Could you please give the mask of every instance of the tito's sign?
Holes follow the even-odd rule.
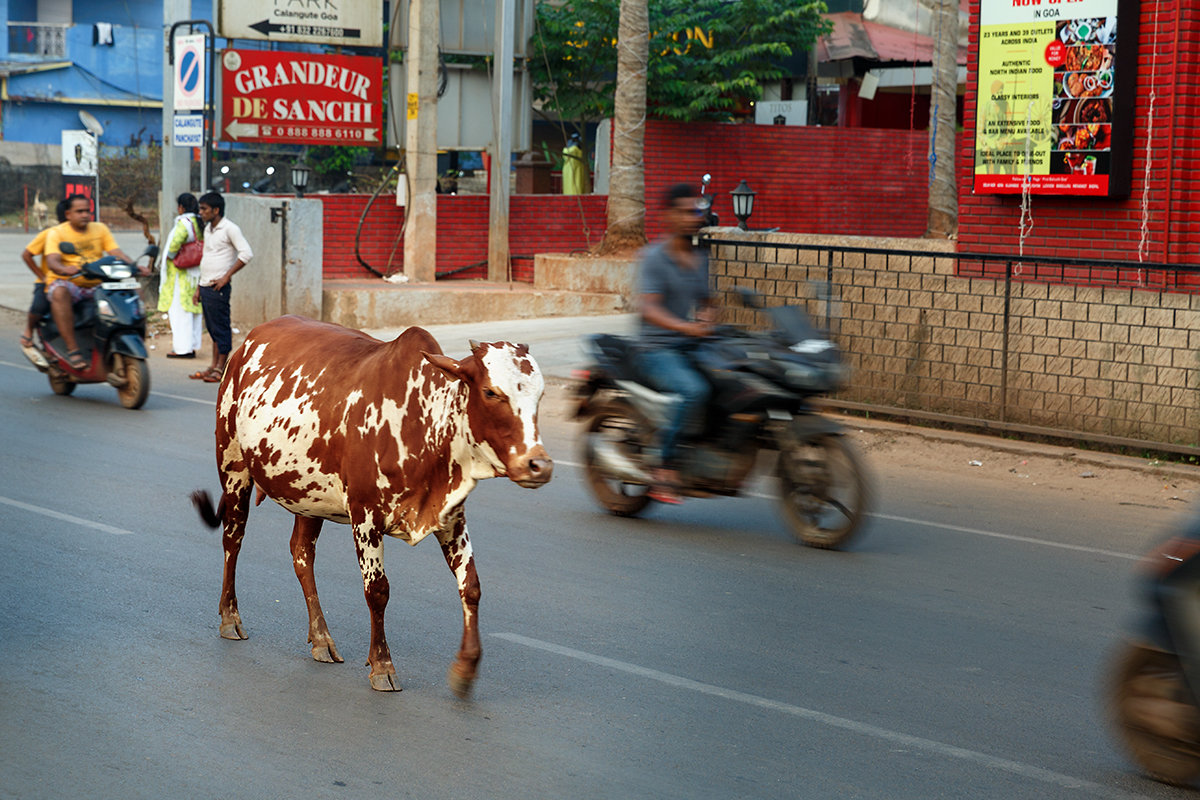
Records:
[[[382,119],[382,66],[377,58],[250,50],[225,50],[222,56],[222,96],[221,139],[227,141],[346,145],[378,142]]]

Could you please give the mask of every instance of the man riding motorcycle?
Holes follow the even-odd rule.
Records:
[[[717,314],[709,288],[708,252],[693,246],[693,238],[702,226],[706,210],[693,186],[677,183],[664,194],[665,236],[644,251],[639,268],[640,344],[639,367],[655,390],[678,395],[681,399],[667,424],[659,433],[660,466],[654,473],[650,497],[660,502],[678,504],[680,500],[677,490],[679,475],[676,460],[680,434],[690,420],[703,410],[711,392],[709,383],[692,364],[684,351],[693,340],[711,335]]]

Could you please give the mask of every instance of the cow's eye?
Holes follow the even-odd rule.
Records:
[[[485,388],[483,391],[485,397],[489,400],[494,400],[499,399],[499,394],[490,388]]]

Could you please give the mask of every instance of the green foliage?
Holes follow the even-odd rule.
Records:
[[[369,159],[372,152],[369,148],[357,146],[312,146],[307,149],[305,160],[318,174],[344,174],[348,172],[361,160]]]
[[[648,0],[651,35],[647,82],[648,114],[682,121],[730,119],[732,110],[762,98],[762,85],[787,76],[779,64],[807,50],[831,26],[822,16],[827,6],[820,0],[798,3],[793,0]],[[619,2],[590,2],[583,0],[561,5],[543,1],[537,4],[535,33],[530,45],[530,67],[536,101],[565,120],[594,121],[613,115]]]

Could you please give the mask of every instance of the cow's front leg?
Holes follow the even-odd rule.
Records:
[[[383,567],[383,547],[381,527],[365,522],[353,522],[356,549],[364,583],[364,592],[371,618],[371,635],[367,665],[371,667],[369,678],[372,688],[379,691],[399,691],[403,688],[398,682],[385,635],[384,619],[386,606],[389,598],[389,584]]]
[[[309,629],[308,640],[312,645],[312,657],[317,661],[330,663],[343,661],[330,634],[319,600],[315,583],[314,566],[316,542],[321,530],[323,520],[296,515],[291,544],[295,572],[302,587],[309,615]]]
[[[478,608],[481,591],[463,513],[461,507],[449,527],[436,533],[445,558],[457,581],[463,612],[463,633],[459,651],[449,670],[447,678],[451,690],[462,699],[468,696],[476,679],[478,664],[482,654],[478,628]]]

